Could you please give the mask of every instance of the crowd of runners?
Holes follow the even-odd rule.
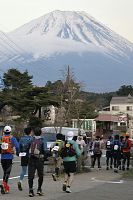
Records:
[[[21,170],[19,179],[17,184],[19,191],[23,191],[23,180],[28,171],[28,177],[29,197],[34,197],[35,193],[33,189],[34,179],[37,170],[38,180],[37,195],[42,196],[43,194],[42,187],[43,183],[44,169],[44,162],[49,159],[49,158],[53,160],[54,172],[53,170],[52,176],[53,180],[57,181],[60,176],[62,165],[64,170],[64,181],[62,184],[62,190],[67,193],[71,193],[71,187],[74,177],[75,172],[81,172],[85,165],[86,160],[90,157],[90,168],[94,168],[97,160],[97,167],[101,170],[101,160],[103,149],[106,150],[106,170],[113,169],[116,174],[120,170],[129,170],[130,164],[130,153],[132,145],[131,141],[128,134],[124,136],[119,137],[119,135],[111,136],[110,135],[108,139],[104,140],[98,136],[92,139],[88,139],[85,135],[74,136],[74,134],[72,131],[68,131],[65,137],[59,133],[56,136],[56,140],[51,146],[49,150],[47,147],[47,141],[42,137],[42,133],[41,128],[37,127],[33,129],[30,127],[25,128],[23,136],[19,139],[19,143],[17,140],[12,134],[12,128],[9,126],[5,126],[3,132],[1,140],[1,164],[3,172],[3,180],[0,186],[2,195],[10,192],[10,189],[8,181],[10,176],[14,154],[20,158],[21,162]]]

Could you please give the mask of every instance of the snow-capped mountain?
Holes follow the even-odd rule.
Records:
[[[3,69],[11,67],[17,67],[21,70],[27,69],[33,76],[33,81],[35,84],[44,85],[47,80],[54,81],[61,78],[60,69],[64,70],[64,66],[70,65],[71,66],[78,81],[83,81],[87,89],[94,91],[109,91],[117,89],[124,84],[133,84],[132,73],[133,75],[133,44],[117,34],[84,12],[60,11],[53,11],[20,27],[17,29],[7,34],[0,32],[0,62]]]

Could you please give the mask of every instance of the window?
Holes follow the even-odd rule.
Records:
[[[112,106],[112,110],[117,111],[119,111],[119,106]]]
[[[127,106],[127,111],[132,111],[132,106]]]
[[[126,126],[126,123],[125,122],[121,122],[120,125],[121,126]]]

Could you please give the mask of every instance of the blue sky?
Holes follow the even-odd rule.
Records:
[[[62,10],[81,11],[85,11],[90,15],[97,19],[99,21],[106,25],[113,30],[122,36],[133,42],[133,10],[132,12],[133,4],[133,0],[0,0],[0,30],[5,31],[7,32],[16,28],[26,23],[35,18],[37,18],[45,14],[54,10]]]

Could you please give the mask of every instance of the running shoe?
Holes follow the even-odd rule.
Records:
[[[54,174],[52,174],[53,180],[56,181],[57,181],[56,175]]]
[[[44,195],[42,191],[43,190],[37,190],[37,194],[40,196],[43,196]]]
[[[65,191],[66,191],[66,187],[67,189],[65,182],[62,187],[62,190]]]
[[[66,193],[71,193],[70,187],[67,187],[66,189]]]
[[[34,193],[32,189],[29,193],[29,197],[34,197]]]
[[[18,183],[18,190],[22,191],[22,185],[20,181]]]

